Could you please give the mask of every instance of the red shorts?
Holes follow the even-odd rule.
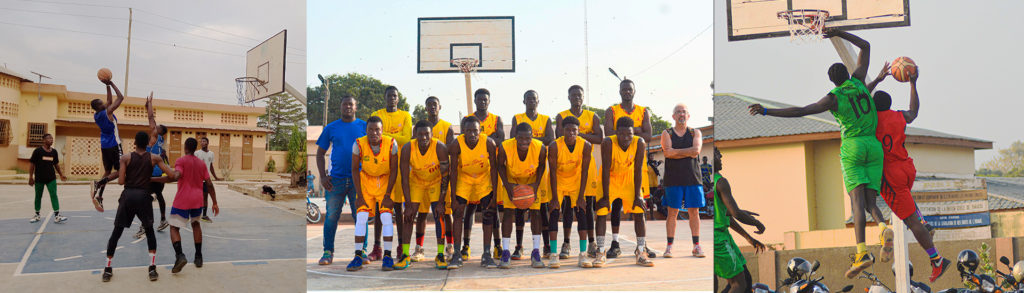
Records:
[[[916,176],[916,169],[911,158],[905,161],[885,162],[883,166],[883,181],[881,185],[881,195],[892,211],[902,220],[914,214],[917,209],[917,207],[911,194],[911,189]]]

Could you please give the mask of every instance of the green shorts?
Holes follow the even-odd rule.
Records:
[[[745,270],[746,261],[738,247],[733,240],[727,229],[723,230],[718,229],[714,229],[714,270],[716,276],[727,279],[734,277]]]
[[[842,139],[840,150],[840,156],[846,190],[850,192],[859,185],[866,184],[868,188],[879,192],[882,179],[883,171],[883,151],[880,142],[873,136],[863,136],[859,137],[847,138]]]

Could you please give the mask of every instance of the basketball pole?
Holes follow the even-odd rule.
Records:
[[[472,115],[476,112],[473,109],[471,84],[470,71],[466,71],[464,74],[465,81],[466,99],[467,111],[467,115]]]

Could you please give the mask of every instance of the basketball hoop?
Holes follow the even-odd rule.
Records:
[[[473,58],[456,58],[449,60],[452,64],[457,66],[462,73],[464,73],[466,88],[466,95],[467,113],[474,113],[473,109],[472,98],[472,91],[470,75],[472,74],[475,75],[475,71],[476,67],[479,63],[477,59]]]
[[[825,21],[829,18],[830,14],[828,11],[815,9],[799,9],[795,10],[789,10],[778,12],[778,18],[787,20],[792,42],[800,42],[804,43],[813,41],[817,42],[823,39],[823,30],[825,27]]]
[[[240,77],[235,79],[236,83],[236,91],[239,105],[243,105],[248,102],[249,103],[253,103],[246,97],[253,97],[257,94],[261,92],[259,88],[262,88],[262,92],[267,90],[265,86],[266,82],[261,81],[255,77]]]

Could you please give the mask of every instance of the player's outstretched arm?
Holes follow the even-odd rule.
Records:
[[[877,85],[887,77],[890,73],[890,64],[887,60],[884,64],[882,69],[876,78],[866,85],[866,89],[867,89],[869,93],[874,91]]]
[[[746,211],[740,209],[736,203],[731,193],[731,186],[726,178],[720,178],[716,184],[716,190],[720,199],[721,199],[729,214],[733,216],[733,218],[745,224],[753,226],[759,229],[755,232],[759,234],[764,232],[765,228],[763,224]]]
[[[835,37],[839,37],[850,42],[859,48],[858,59],[857,66],[851,74],[851,76],[860,80],[863,81],[865,80],[870,60],[870,46],[869,42],[859,37],[848,32],[836,29],[826,29],[825,36],[826,38]]]
[[[799,117],[821,113],[834,108],[836,104],[835,96],[833,94],[829,93],[818,101],[812,104],[806,106],[775,109],[769,109],[760,104],[749,105],[748,110],[751,115],[761,115],[779,117]]]
[[[730,228],[749,242],[755,249],[755,254],[762,252],[766,250],[766,246],[762,243],[754,238],[737,222],[735,218],[730,218]]]
[[[157,143],[157,137],[159,133],[157,124],[155,118],[155,113],[152,105],[153,97],[153,93],[152,90],[150,94],[147,98],[145,105],[147,111],[148,123],[149,121],[150,137],[149,146],[152,147]]]
[[[910,78],[910,85],[911,89],[910,94],[910,99],[909,110],[903,112],[904,118],[909,125],[917,117],[919,108],[919,100],[918,93],[916,85],[917,80],[920,73],[920,68],[918,65],[916,72]]]
[[[111,121],[113,121],[113,115],[112,117],[114,111],[119,108],[124,99],[125,98],[113,82],[110,82],[108,85],[113,91],[116,95],[118,97],[111,102],[111,97],[108,90],[108,101],[107,114]]]

